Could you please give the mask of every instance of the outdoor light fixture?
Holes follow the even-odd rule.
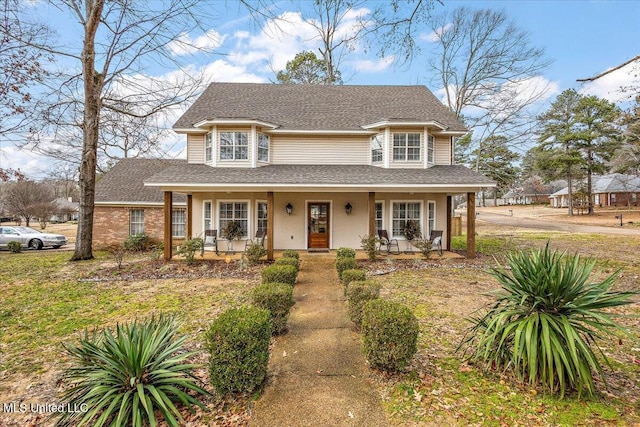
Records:
[[[292,203],[287,203],[287,205],[285,207],[287,215],[291,215],[293,207],[291,204]]]
[[[352,205],[348,202],[345,206],[345,211],[347,215],[351,214],[352,210]]]

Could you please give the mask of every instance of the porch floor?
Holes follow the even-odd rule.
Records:
[[[241,259],[244,253],[241,250],[234,253],[228,253],[221,250],[217,256],[213,250],[206,250],[202,257],[197,253],[196,260],[204,259],[205,260],[217,260],[223,262],[228,262]],[[378,259],[385,260],[385,259],[404,260],[417,260],[424,259],[419,252],[402,252],[399,254],[386,254],[384,252],[378,255]],[[301,259],[309,258],[328,257],[336,257],[336,250],[331,250],[328,252],[310,252],[306,250],[296,250],[300,255]],[[462,259],[465,257],[454,252],[444,251],[441,258],[435,251],[431,256],[431,260],[446,259]],[[356,260],[367,260],[367,254],[361,250],[356,250]],[[274,250],[274,259],[282,258],[283,250]],[[177,260],[185,259],[184,258],[174,254],[172,259]]]

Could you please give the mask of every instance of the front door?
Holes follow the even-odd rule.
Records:
[[[313,202],[308,204],[308,248],[329,249],[329,244],[330,216],[329,217],[330,205],[328,202]]]

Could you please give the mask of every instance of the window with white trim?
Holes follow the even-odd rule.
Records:
[[[430,237],[431,232],[435,229],[436,225],[436,206],[435,201],[428,201],[427,204],[427,235]]]
[[[427,162],[431,164],[435,164],[435,141],[433,135],[428,135],[427,138]]]
[[[132,236],[142,234],[144,234],[144,209],[130,209],[130,235]]]
[[[383,202],[375,202],[375,223],[376,231],[384,229],[384,224],[383,220],[384,212],[384,206]]]
[[[249,140],[249,136],[248,132],[220,132],[220,160],[248,160]]]
[[[268,217],[267,206],[267,202],[257,202],[257,231],[263,231],[266,233],[267,229]]]
[[[378,163],[383,161],[383,134],[378,134],[371,137],[371,143],[370,141],[371,149],[371,163]]]
[[[205,136],[205,161],[210,163],[213,159],[213,151],[212,134],[208,132]]]
[[[258,133],[258,144],[257,161],[269,162],[269,151],[270,139],[268,135],[262,133]]]
[[[393,161],[420,161],[421,133],[393,133]]]
[[[186,236],[186,209],[172,209],[172,237],[182,238]]]
[[[409,220],[417,221],[420,225],[420,229],[422,229],[421,214],[421,202],[404,202],[393,202],[392,207],[392,237],[397,238],[404,238],[404,232],[403,234],[405,223]]]
[[[236,221],[240,223],[243,233],[244,238],[248,237],[248,202],[236,202],[227,201],[223,202],[219,202],[219,226],[220,234],[224,230],[228,223],[232,221]]]
[[[212,202],[210,201],[204,201],[203,204],[203,226],[205,231],[207,230],[211,230],[213,225],[212,218]]]

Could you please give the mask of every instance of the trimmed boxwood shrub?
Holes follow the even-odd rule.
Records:
[[[346,297],[349,284],[354,281],[362,281],[366,280],[366,271],[359,269],[349,269],[342,272],[342,281],[344,288],[344,294]]]
[[[252,304],[258,307],[270,311],[272,326],[272,333],[277,335],[285,331],[287,327],[287,322],[290,310],[294,304],[293,295],[293,287],[285,283],[265,283],[255,288],[252,292]]]
[[[357,265],[355,258],[345,257],[337,257],[335,263],[337,272],[340,279],[342,282],[342,275],[345,270],[356,269]]]
[[[289,265],[294,266],[298,271],[299,269],[299,261],[297,258],[287,257],[283,257],[285,258],[280,258],[276,260],[275,260],[273,265]]]
[[[267,250],[263,246],[258,243],[249,243],[245,251],[247,259],[251,265],[255,265],[259,263],[262,257],[267,256]]]
[[[368,301],[379,298],[380,290],[380,285],[376,282],[361,280],[363,281],[352,281],[347,290],[348,311],[350,319],[355,323],[358,330],[361,326],[364,306]]]
[[[207,349],[210,353],[209,364],[210,380],[217,392],[223,395],[231,393],[251,392],[260,387],[266,378],[269,355],[269,347],[272,327],[269,310],[246,306],[227,310],[217,319],[213,323],[205,335]]]
[[[362,326],[363,350],[369,362],[371,367],[389,371],[397,371],[403,369],[411,360],[417,350],[417,340],[419,329],[418,321],[413,313],[405,306],[399,303],[387,301],[380,299],[374,299],[365,304],[363,312]]]
[[[356,253],[355,249],[343,247],[337,249],[337,258],[354,258],[356,257]]]
[[[291,265],[271,265],[262,269],[262,283],[286,283],[294,287],[297,277],[297,268]]]
[[[283,258],[295,258],[299,260],[300,256],[298,252],[294,250],[288,249],[286,251],[285,249],[282,253]]]

